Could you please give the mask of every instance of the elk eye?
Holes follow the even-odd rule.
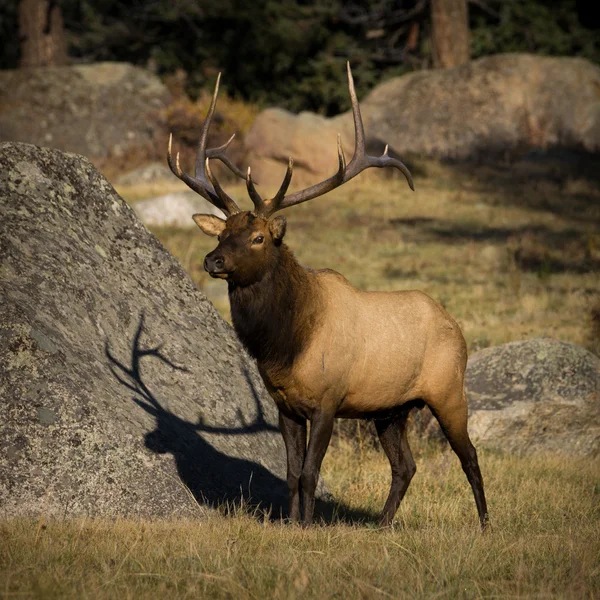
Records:
[[[252,242],[252,244],[262,244],[264,241],[264,236],[262,235],[258,235]]]

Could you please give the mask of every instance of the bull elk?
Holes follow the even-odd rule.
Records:
[[[209,159],[219,159],[238,176],[245,177],[224,153],[233,138],[219,148],[206,149],[208,133],[216,104],[220,75],[199,139],[194,178],[180,169],[179,155],[173,160],[169,139],[168,164],[175,175],[226,215],[226,221],[214,215],[194,214],[193,219],[205,234],[218,237],[218,247],[205,257],[204,268],[213,277],[227,280],[233,325],[241,341],[257,361],[264,384],[279,408],[279,423],[287,453],[287,481],[289,493],[289,516],[292,521],[300,520],[300,494],[302,499],[304,525],[312,524],[316,485],[336,417],[373,419],[382,446],[391,464],[392,484],[380,521],[389,526],[416,470],[407,439],[407,417],[412,407],[427,405],[438,420],[471,485],[482,528],[487,524],[487,510],[482,479],[476,453],[467,432],[467,405],[464,390],[464,376],[467,359],[466,343],[457,322],[436,302],[420,291],[368,292],[356,289],[340,274],[330,269],[316,270],[302,267],[283,241],[286,230],[285,216],[273,216],[275,212],[326,194],[371,167],[394,167],[402,172],[413,190],[412,174],[402,162],[387,155],[387,148],[379,158],[365,152],[365,134],[349,64],[348,79],[355,129],[355,152],[348,165],[338,136],[338,170],[332,177],[303,190],[286,194],[294,171],[291,157],[281,187],[273,198],[265,199],[258,193],[249,168],[245,180],[254,211],[242,211],[223,189],[211,171]],[[311,420],[310,437],[307,445],[307,420]]]

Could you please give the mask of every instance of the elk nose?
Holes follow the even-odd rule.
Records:
[[[205,257],[204,264],[204,269],[208,272],[218,272],[223,270],[224,266],[224,259],[220,256],[211,256],[210,254]]]

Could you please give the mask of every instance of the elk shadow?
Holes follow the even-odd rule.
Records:
[[[245,379],[251,391],[256,408],[256,416],[253,422],[247,424],[239,410],[238,417],[242,425],[238,427],[216,426],[206,425],[201,417],[195,424],[164,408],[142,378],[141,359],[155,359],[177,371],[190,372],[187,367],[175,364],[162,351],[162,345],[150,348],[141,348],[141,339],[145,329],[145,321],[143,313],[131,344],[130,365],[120,361],[112,354],[107,340],[105,346],[105,354],[114,377],[133,394],[131,401],[156,419],[155,429],[145,434],[144,441],[146,448],[158,454],[169,453],[173,455],[179,477],[198,503],[231,514],[242,509],[262,520],[278,521],[287,517],[287,483],[264,466],[252,460],[230,456],[214,447],[200,434],[207,433],[227,436],[254,435],[264,432],[279,432],[278,428],[265,420],[258,392],[247,369],[243,367]],[[315,517],[328,524],[338,521],[354,524],[376,522],[377,517],[374,513],[350,508],[343,504],[337,503],[328,494],[317,502]]]

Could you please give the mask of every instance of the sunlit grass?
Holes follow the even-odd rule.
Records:
[[[417,456],[417,473],[391,530],[381,530],[372,524],[325,524],[307,530],[279,522],[263,523],[241,509],[229,518],[216,513],[193,521],[70,520],[66,521],[18,520],[0,522],[0,597],[63,598],[154,598],[158,597],[257,598],[574,598],[597,598],[600,594],[600,462],[550,457],[520,458],[480,452],[492,520],[492,532],[482,535],[478,529],[474,501],[456,457],[449,452],[422,452]],[[389,468],[383,453],[367,449],[361,451],[341,441],[334,444],[325,459],[323,473],[335,498],[358,508],[380,511],[389,485]]]

